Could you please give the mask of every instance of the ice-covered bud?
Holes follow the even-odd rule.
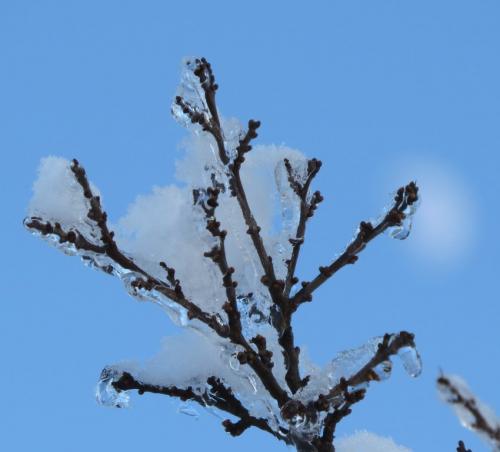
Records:
[[[99,404],[105,406],[120,408],[129,407],[129,396],[127,391],[117,390],[112,383],[118,381],[122,374],[120,371],[109,367],[105,367],[102,372],[96,388],[96,399]]]
[[[199,70],[202,60],[196,57],[188,57],[183,60],[182,64],[181,81],[176,93],[171,109],[172,114],[175,120],[185,127],[195,132],[200,130],[198,124],[202,125],[209,122],[210,114],[200,76]]]

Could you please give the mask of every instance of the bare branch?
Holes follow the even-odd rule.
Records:
[[[302,288],[291,300],[294,309],[304,302],[311,301],[313,292],[344,266],[355,263],[358,258],[358,254],[367,246],[365,245],[389,228],[400,225],[405,218],[405,210],[418,201],[418,187],[414,182],[410,182],[407,186],[398,189],[393,206],[379,223],[375,226],[368,222],[361,222],[357,236],[353,240],[342,254],[328,266],[319,268],[319,274],[309,283],[304,282]]]

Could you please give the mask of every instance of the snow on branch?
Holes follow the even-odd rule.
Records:
[[[97,398],[104,405],[127,406],[130,391],[160,394],[193,402],[229,415],[222,427],[236,437],[250,427],[256,427],[305,452],[333,452],[336,426],[366,394],[370,382],[386,380],[391,374],[393,356],[398,355],[410,376],[419,376],[422,367],[412,333],[385,334],[356,349],[342,352],[322,369],[301,356],[293,332],[293,315],[301,304],[312,299],[313,292],[347,264],[354,263],[368,242],[387,231],[395,238],[406,239],[418,201],[418,188],[413,181],[398,190],[390,207],[377,223],[362,222],[357,233],[344,252],[311,281],[299,283],[296,269],[308,222],[324,197],[310,187],[322,164],[318,159],[306,159],[300,152],[285,147],[254,145],[261,122],[251,119],[244,128],[236,119],[224,119],[219,113],[216,101],[217,86],[211,65],[203,58],[187,58],[183,63],[182,79],[172,106],[173,117],[191,132],[185,159],[177,165],[177,173],[184,186],[155,187],[150,195],[139,196],[122,219],[111,226],[99,193],[78,161],[52,157],[42,160],[25,226],[67,254],[79,256],[85,264],[121,279],[130,295],[139,300],[149,300],[161,306],[179,326],[187,328],[188,336],[168,343],[164,351],[144,365],[120,364],[105,367],[98,385]],[[365,444],[383,444],[371,438]]]

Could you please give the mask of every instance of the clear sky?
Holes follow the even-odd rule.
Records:
[[[125,358],[147,358],[158,350],[161,338],[177,331],[154,305],[137,303],[126,295],[118,281],[84,268],[78,260],[66,257],[26,234],[21,225],[40,157],[50,154],[79,158],[103,194],[106,208],[113,219],[123,215],[135,195],[173,181],[175,159],[181,156],[178,145],[186,132],[170,118],[170,103],[177,85],[181,58],[186,55],[204,55],[212,62],[220,85],[218,102],[224,115],[262,120],[260,143],[286,143],[325,163],[315,183],[326,197],[310,227],[299,274],[311,278],[319,264],[326,264],[349,241],[359,221],[377,216],[396,187],[416,177],[422,188],[422,209],[415,222],[415,234],[404,243],[381,236],[364,251],[359,262],[338,274],[296,318],[296,337],[316,361],[324,363],[339,350],[363,344],[369,337],[404,329],[415,332],[425,369],[420,379],[408,378],[397,363],[390,381],[371,387],[367,397],[338,429],[340,437],[361,428],[391,437],[416,451],[453,451],[459,438],[476,452],[488,450],[437,400],[434,381],[440,369],[464,376],[476,393],[500,412],[499,317],[499,242],[500,218],[498,206],[500,159],[500,3],[496,1],[411,1],[407,0],[230,2],[184,1],[20,1],[0,2],[0,125],[3,289],[0,307],[1,366],[0,449],[7,451],[87,452],[92,451],[225,451],[286,450],[272,438],[254,430],[235,440],[224,433],[217,418],[205,413],[198,421],[177,412],[178,403],[159,396],[135,396],[130,410],[107,409],[97,406],[92,392],[102,367]]]

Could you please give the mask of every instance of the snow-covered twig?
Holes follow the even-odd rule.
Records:
[[[452,407],[463,426],[477,433],[480,437],[491,445],[495,451],[500,451],[500,421],[491,409],[480,401],[469,389],[466,383],[460,377],[454,376],[441,375],[437,380],[437,385],[439,394],[443,401]],[[462,442],[462,449],[465,449]]]

